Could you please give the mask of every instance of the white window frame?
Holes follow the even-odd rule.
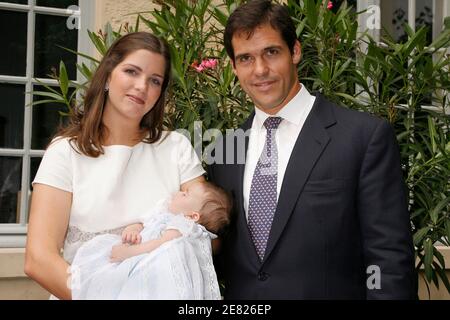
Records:
[[[90,0],[79,0],[78,10],[72,11],[62,8],[55,8],[39,6],[35,5],[35,0],[28,0],[28,5],[0,2],[0,9],[27,13],[27,41],[26,64],[26,72],[25,76],[10,76],[0,75],[0,83],[17,84],[25,85],[25,92],[31,92],[34,85],[39,85],[38,81],[34,77],[34,55],[35,33],[35,20],[36,14],[43,14],[69,17],[75,14],[79,17],[80,27],[78,30],[78,36],[77,51],[90,55],[94,55],[94,48],[88,36],[87,30],[95,30],[95,25],[96,1]],[[25,247],[26,235],[28,227],[27,223],[30,203],[29,185],[30,181],[30,167],[31,157],[42,157],[44,150],[37,150],[31,149],[32,117],[32,107],[25,107],[31,103],[33,98],[31,94],[25,94],[24,130],[24,143],[22,149],[0,149],[0,156],[12,156],[22,158],[22,166],[21,189],[28,192],[21,192],[20,205],[20,217],[18,223],[4,224],[0,224],[0,247]],[[39,79],[39,81],[49,85],[57,85],[56,80],[50,79]],[[80,72],[77,70],[77,82],[82,82],[83,78]],[[78,56],[77,63],[86,62],[86,59]]]

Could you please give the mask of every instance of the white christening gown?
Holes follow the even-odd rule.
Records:
[[[175,215],[166,211],[151,215],[144,223],[144,228],[141,234],[143,242],[160,237],[163,230],[170,229],[178,229],[182,236],[163,244],[152,252],[129,258],[119,263],[110,263],[111,247],[121,243],[120,235],[107,234],[98,236],[82,245],[75,255],[71,268],[72,274],[72,299],[144,299],[193,300],[202,299],[215,300],[221,298],[217,278],[212,261],[211,241],[215,236],[200,225],[186,218],[182,215]]]

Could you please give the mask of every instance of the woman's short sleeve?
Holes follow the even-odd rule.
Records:
[[[54,139],[45,152],[34,180],[32,184],[39,183],[51,186],[68,192],[72,192],[72,175],[73,173],[71,157],[71,153],[74,152],[68,140],[69,139]]]
[[[180,182],[181,184],[205,174],[205,170],[204,170],[200,161],[197,155],[188,138],[183,135],[179,133],[176,133],[175,139],[177,139],[178,149],[178,159],[177,157],[178,165],[178,169],[180,177]]]

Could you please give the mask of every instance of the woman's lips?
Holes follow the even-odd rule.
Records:
[[[127,95],[128,98],[132,101],[138,104],[142,104],[140,105],[144,104],[144,100],[141,99],[135,96],[131,95]]]

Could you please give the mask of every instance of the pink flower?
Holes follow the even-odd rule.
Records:
[[[329,1],[327,5],[327,9],[330,10],[333,8],[333,4],[332,1]]]
[[[197,72],[201,72],[205,69],[203,65],[198,65],[200,66],[194,66],[194,68]]]
[[[196,59],[191,65],[197,72],[201,72],[205,70],[206,69],[215,69],[218,63],[218,60],[216,59],[204,59],[199,65]]]
[[[198,72],[202,72],[204,70],[204,66],[200,65],[199,65],[197,60],[193,60],[195,61],[191,64],[191,67],[195,69]]]
[[[203,60],[201,64],[202,65],[206,68],[213,69],[216,67],[218,62],[217,59],[206,59],[208,60]]]

